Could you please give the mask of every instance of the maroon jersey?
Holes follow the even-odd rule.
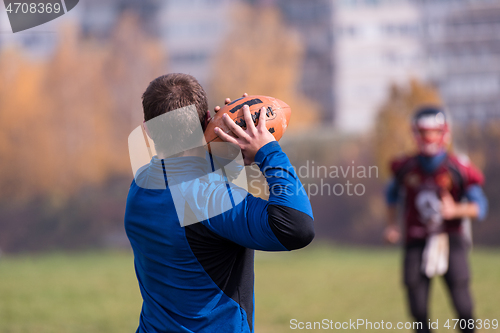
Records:
[[[461,219],[446,220],[442,221],[441,212],[441,192],[448,191],[457,203],[463,199],[468,187],[473,184],[482,185],[484,179],[481,172],[467,161],[462,161],[452,154],[446,154],[443,160],[433,172],[427,173],[419,160],[418,156],[414,156],[397,159],[390,164],[398,187],[405,190],[404,214],[406,241],[419,240],[425,239],[431,232],[444,231],[450,233],[461,233]]]

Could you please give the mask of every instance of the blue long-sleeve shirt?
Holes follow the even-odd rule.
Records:
[[[254,293],[253,250],[278,251],[290,250],[306,246],[314,236],[312,210],[307,196],[293,168],[277,142],[271,142],[260,149],[254,159],[267,179],[270,189],[269,200],[260,199],[225,181],[197,157],[180,157],[161,160],[153,159],[149,165],[142,169],[130,187],[125,217],[125,228],[134,252],[134,264],[143,300],[138,332],[253,332],[254,316]],[[137,181],[158,184],[158,189],[144,188],[137,185]],[[182,221],[201,221],[181,227]],[[201,220],[200,216],[209,218]]]

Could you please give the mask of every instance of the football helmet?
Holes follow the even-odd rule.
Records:
[[[417,110],[412,119],[412,128],[420,153],[429,156],[434,156],[447,147],[450,141],[450,134],[448,122],[445,114],[443,110],[437,107],[424,107]]]

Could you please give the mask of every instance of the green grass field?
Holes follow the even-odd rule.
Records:
[[[362,319],[374,322],[389,321],[393,323],[410,321],[405,305],[399,276],[400,252],[395,249],[356,248],[321,245],[289,253],[258,253],[256,259],[256,332],[273,333],[296,331],[290,329],[290,319],[305,322],[327,319],[339,322]],[[0,333],[58,333],[97,332],[114,333],[135,332],[141,305],[141,300],[134,272],[132,254],[128,252],[88,252],[74,254],[58,253],[35,256],[4,256],[0,258]],[[473,291],[476,304],[476,318],[500,320],[500,249],[475,249],[471,255],[473,278]],[[442,280],[437,279],[433,285],[431,304],[432,321],[438,319],[441,329],[437,332],[454,332],[442,327],[447,318],[454,318]],[[496,332],[500,330],[484,329],[478,332]]]

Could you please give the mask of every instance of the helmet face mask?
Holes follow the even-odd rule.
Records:
[[[434,156],[438,154],[446,148],[450,141],[449,127],[444,112],[439,109],[433,108],[423,108],[416,112],[412,122],[412,128],[420,153],[427,156]]]

